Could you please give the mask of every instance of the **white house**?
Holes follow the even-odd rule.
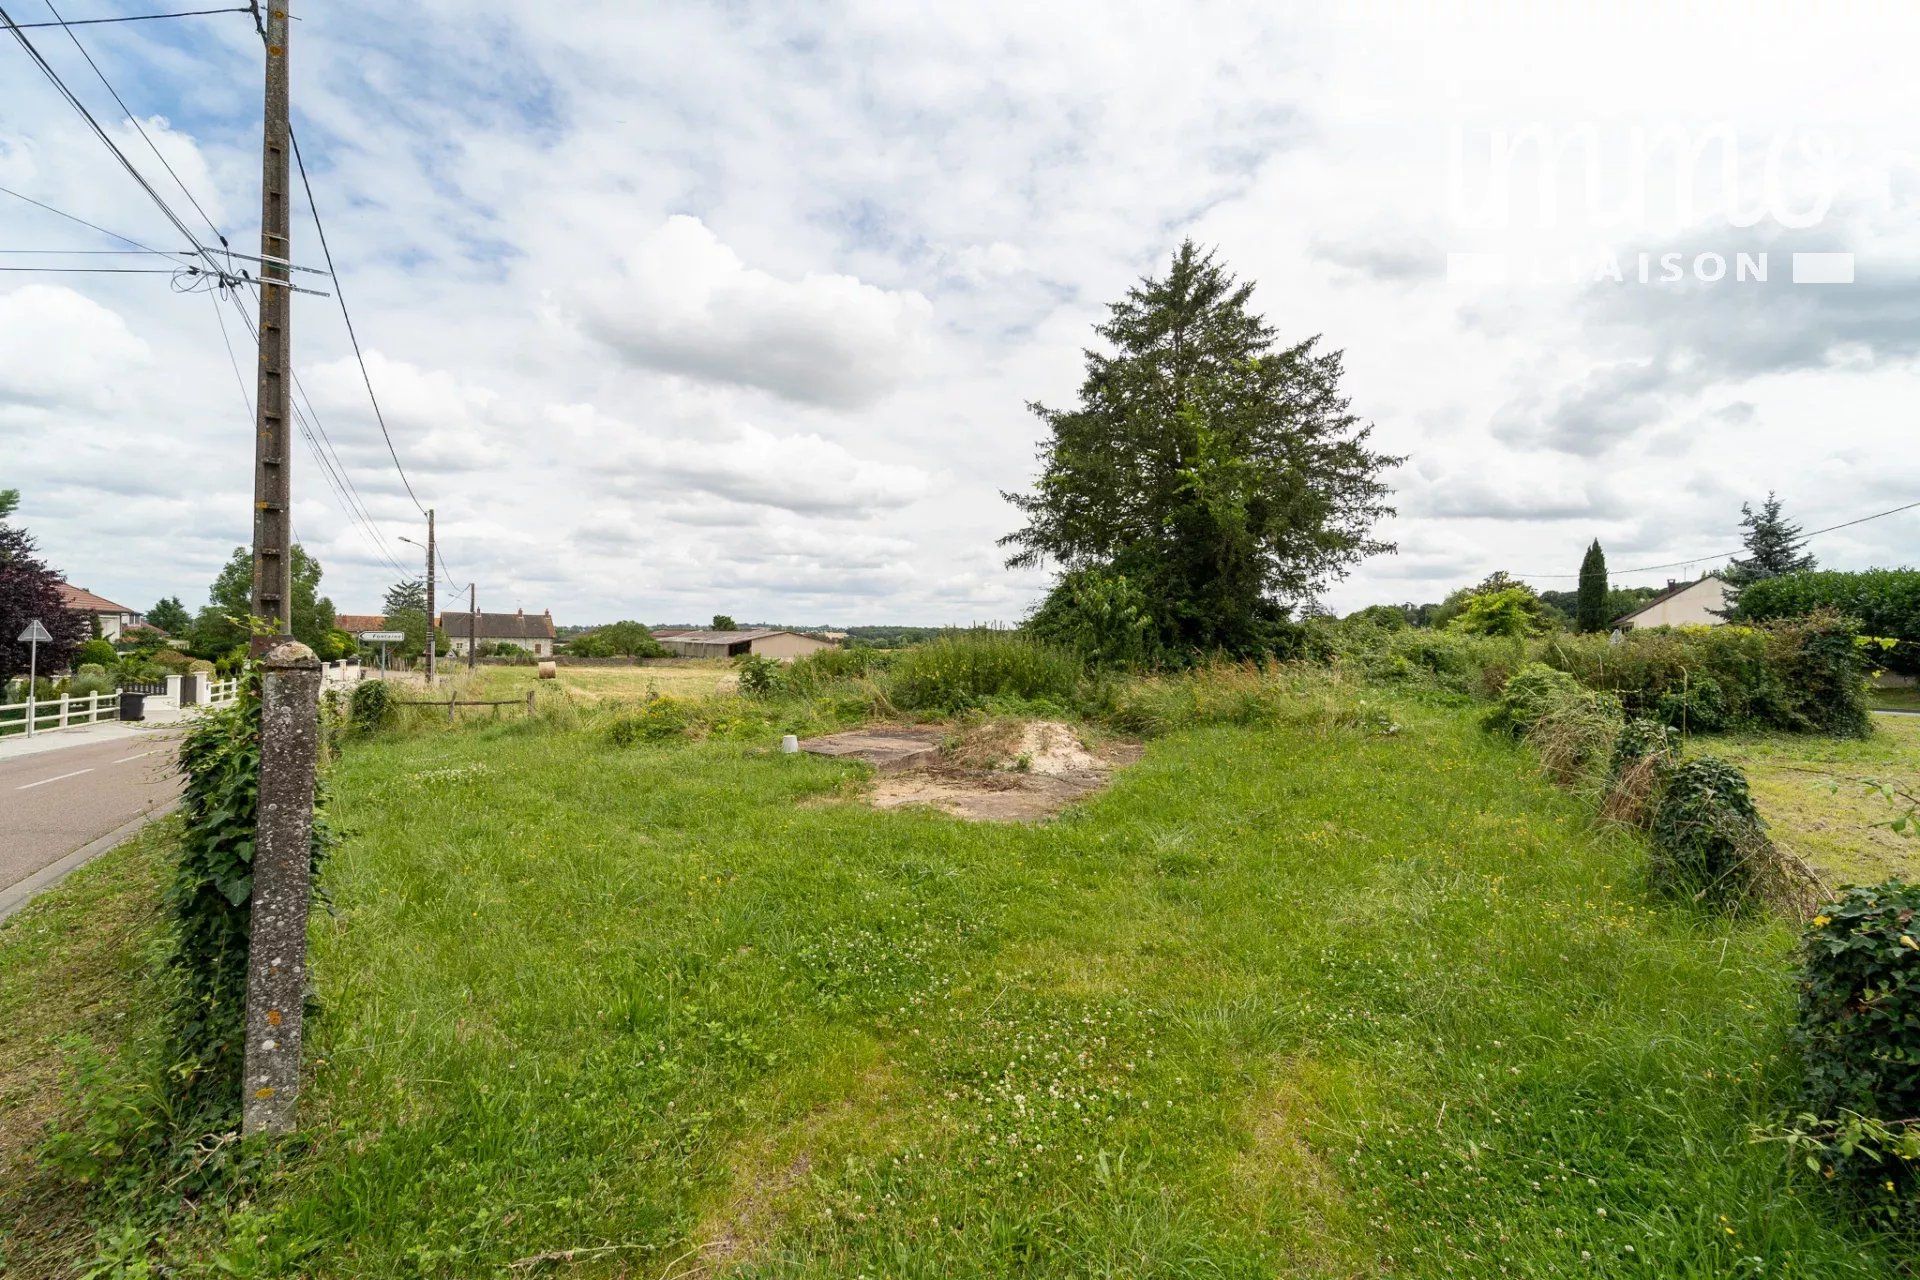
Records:
[[[482,612],[478,614],[478,641],[481,646],[500,644],[518,647],[538,657],[553,656],[556,632],[550,611],[531,616],[518,609],[512,614]],[[468,652],[474,616],[464,611],[442,611],[438,624],[446,634],[451,653],[464,656]]]
[[[118,639],[125,629],[145,623],[144,614],[138,610],[113,602],[82,588],[76,588],[63,581],[57,584],[64,605],[69,611],[98,622],[99,637],[110,641]]]
[[[1728,584],[1710,575],[1688,583],[1670,583],[1667,590],[1647,601],[1639,608],[1615,620],[1612,625],[1620,629],[1628,629],[1667,626],[1713,626],[1723,624],[1727,619],[1723,615],[1730,607]]]

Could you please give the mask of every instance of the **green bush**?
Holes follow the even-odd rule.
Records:
[[[1734,614],[1743,621],[1765,622],[1810,615],[1823,610],[1856,618],[1865,633],[1908,643],[1894,651],[1899,660],[1897,668],[1913,673],[1913,658],[1920,655],[1920,569],[1900,568],[1852,572],[1814,571],[1786,574],[1747,585],[1740,591]]]
[[[1015,632],[981,630],[952,634],[903,652],[887,674],[886,694],[901,709],[953,712],[999,698],[1071,703],[1084,670],[1077,655]]]
[[[644,742],[659,741],[686,736],[695,722],[695,715],[685,700],[664,695],[647,700],[637,710],[617,715],[607,727],[608,738],[616,746],[625,747]]]
[[[1737,767],[1716,757],[1704,756],[1683,762],[1672,772],[1653,816],[1651,878],[1655,887],[1674,896],[1691,898],[1717,909],[1732,910],[1750,901],[1764,880],[1771,849],[1745,777]]]
[[[77,673],[68,683],[67,692],[71,698],[78,698],[113,692],[117,686],[114,677],[98,671]]]
[[[103,639],[95,638],[86,641],[77,648],[72,660],[77,670],[82,665],[96,665],[104,669],[110,668],[118,663],[119,655],[113,644]]]
[[[1920,1224],[1920,1037],[1920,886],[1894,880],[1878,885],[1851,888],[1815,916],[1806,936],[1795,1038],[1804,1069],[1803,1105],[1810,1115],[1842,1132],[1859,1128],[1849,1117],[1878,1121],[1890,1131],[1874,1144],[1828,1142],[1828,1171],[1881,1212],[1910,1228]]]
[[[347,715],[349,727],[354,734],[369,735],[378,732],[392,723],[397,711],[390,686],[385,680],[363,680],[353,688]]]
[[[1704,676],[1684,681],[1679,688],[1671,688],[1659,696],[1655,717],[1663,724],[1683,733],[1717,732],[1727,728],[1728,720],[1725,695],[1719,682],[1712,677]]]
[[[1670,728],[1660,721],[1648,718],[1634,718],[1626,721],[1616,740],[1609,773],[1617,779],[1639,762],[1651,760],[1668,769],[1678,763],[1678,750]]]
[[[1097,566],[1064,573],[1023,627],[1037,639],[1073,650],[1094,667],[1141,670],[1158,664],[1163,656],[1161,627],[1154,617],[1148,597],[1122,573]]]
[[[776,659],[749,653],[737,656],[734,660],[739,690],[748,696],[766,698],[777,696],[785,689],[783,665]]]
[[[1582,687],[1572,675],[1538,662],[1529,662],[1521,667],[1509,678],[1497,704],[1488,715],[1485,723],[1489,729],[1523,736],[1555,707],[1577,699]]]

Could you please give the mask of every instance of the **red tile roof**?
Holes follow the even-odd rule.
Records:
[[[75,612],[139,614],[140,610],[116,603],[82,588],[76,588],[63,581],[58,583],[57,587],[67,608]]]

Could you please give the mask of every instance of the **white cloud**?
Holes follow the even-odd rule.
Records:
[[[131,332],[122,316],[70,288],[30,283],[0,296],[0,350],[10,354],[0,362],[0,419],[26,407],[48,413],[100,411],[124,400],[133,379],[145,375],[152,355],[147,344]]]
[[[676,214],[633,247],[632,251],[574,290],[574,306],[585,330],[639,365],[707,381],[760,388],[797,401],[839,407],[862,407],[917,370],[933,308],[915,291],[888,292],[845,274],[810,272],[790,281],[749,266],[697,218]]]
[[[930,9],[866,2],[783,9],[427,0],[401,25],[357,0],[300,23],[295,90],[307,160],[396,447],[440,525],[448,561],[480,582],[482,604],[554,609],[560,620],[735,616],[842,622],[1016,619],[1046,580],[1002,569],[993,540],[1017,522],[998,494],[1031,483],[1038,427],[1025,402],[1071,403],[1103,309],[1188,233],[1218,248],[1281,334],[1345,349],[1352,409],[1377,424],[1376,446],[1411,456],[1388,535],[1402,545],[1328,593],[1334,607],[1439,595],[1494,568],[1571,574],[1594,535],[1617,564],[1656,563],[1736,541],[1738,501],[1778,487],[1810,527],[1898,504],[1919,384],[1909,294],[1871,264],[1920,260],[1910,209],[1918,166],[1898,159],[1920,87],[1878,61],[1915,15],[1661,14],[1662,35],[1546,9],[1481,21],[1429,21],[1367,3],[1306,15],[1224,4],[1206,10],[994,1]],[[248,536],[253,368],[243,348],[239,392],[206,296],[173,294],[164,276],[59,276],[58,305],[0,294],[0,471],[54,562],[113,597],[199,596],[227,550]],[[1719,120],[1762,145],[1772,129],[1817,126],[1847,147],[1836,213],[1861,252],[1862,286],[1846,297],[1703,300],[1546,288],[1465,295],[1439,277],[1447,250],[1556,248],[1594,233],[1585,219],[1466,238],[1448,208],[1451,127],[1701,128]],[[187,47],[82,35],[182,178],[237,248],[257,242],[258,47],[244,14]],[[45,85],[10,92],[0,132],[0,183],[163,249],[179,235]],[[298,299],[295,358],[342,458],[387,536],[418,528],[375,426],[333,301]],[[327,588],[342,607],[372,608],[393,572],[301,457],[297,529],[325,554]],[[126,247],[0,195],[0,245]],[[1823,539],[1834,564],[1898,563],[1913,543],[1911,515]],[[206,230],[124,120],[107,124],[199,235]],[[1604,234],[1629,249],[1688,232],[1655,212]],[[1616,146],[1602,173],[1607,192],[1629,189]],[[302,218],[293,253],[310,264],[318,248]]]

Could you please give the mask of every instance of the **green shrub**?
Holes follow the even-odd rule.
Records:
[[[1655,717],[1663,724],[1684,733],[1717,732],[1727,728],[1728,720],[1725,695],[1719,682],[1712,677],[1703,675],[1695,679],[1685,680],[1679,688],[1671,688],[1659,696]]]
[[[1825,610],[1855,618],[1867,634],[1908,642],[1897,668],[1912,672],[1911,662],[1920,646],[1920,569],[1900,568],[1852,572],[1814,571],[1786,574],[1749,584],[1740,590],[1735,612],[1742,621],[1763,622],[1806,616]]]
[[[1827,1170],[1880,1212],[1910,1228],[1920,1226],[1920,947],[1920,886],[1894,880],[1878,885],[1851,888],[1815,916],[1806,935],[1795,1038],[1804,1068],[1803,1106],[1840,1136],[1862,1127],[1848,1117],[1880,1122],[1888,1130],[1873,1143],[1827,1141]]]
[[[1718,909],[1729,910],[1747,903],[1761,886],[1772,851],[1743,773],[1736,766],[1715,757],[1703,756],[1684,762],[1672,772],[1653,816],[1651,879],[1656,888],[1676,896],[1691,898]]]
[[[1157,665],[1163,655],[1161,630],[1145,593],[1122,573],[1097,566],[1065,572],[1027,621],[1024,629],[1038,639],[1076,651],[1091,666],[1138,670]]]
[[[1640,761],[1653,760],[1669,769],[1678,762],[1678,751],[1670,728],[1660,721],[1642,717],[1627,720],[1617,737],[1610,765],[1610,774],[1617,779]]]
[[[348,724],[353,734],[370,735],[383,729],[392,723],[397,711],[390,686],[385,680],[363,680],[353,688],[347,715]]]
[[[94,638],[88,640],[79,646],[72,659],[76,669],[83,665],[96,665],[103,669],[110,668],[118,663],[119,655],[113,644],[103,639]]]
[[[695,722],[693,710],[685,700],[665,695],[646,700],[637,710],[617,715],[608,726],[607,733],[612,744],[622,747],[686,736]]]
[[[1070,704],[1082,677],[1082,664],[1075,654],[1015,632],[980,630],[945,636],[902,653],[889,671],[885,690],[893,704],[903,709],[952,712],[1002,698]]]
[[[68,683],[67,691],[70,697],[78,698],[113,692],[117,686],[114,677],[99,671],[77,673]]]
[[[1489,729],[1523,736],[1554,707],[1576,699],[1581,689],[1579,682],[1568,673],[1537,662],[1529,662],[1518,669],[1508,680],[1497,704],[1484,721]]]
[[[776,659],[749,653],[737,656],[734,660],[739,690],[748,696],[766,698],[777,696],[785,689],[783,665]]]

